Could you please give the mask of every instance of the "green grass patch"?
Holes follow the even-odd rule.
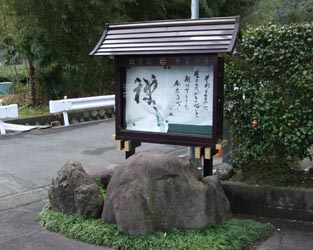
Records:
[[[250,245],[258,239],[262,238],[274,232],[274,227],[269,224],[264,224],[250,220],[230,219],[217,225],[201,230],[182,230],[174,229],[167,232],[157,232],[145,235],[137,236],[131,236],[118,230],[116,226],[104,223],[100,220],[91,219],[87,219],[80,216],[67,215],[59,213],[53,211],[50,204],[47,204],[38,216],[38,220],[42,226],[51,231],[59,233],[67,237],[98,245],[102,245],[121,250],[195,250],[193,249],[202,250],[245,250]]]
[[[22,117],[33,116],[46,114],[50,114],[49,111],[49,107],[47,106],[39,106],[37,107],[33,107],[35,108],[30,107],[20,108],[18,112],[19,112],[19,116]]]
[[[100,180],[96,180],[96,183],[102,195],[104,201],[106,198],[106,190]]]

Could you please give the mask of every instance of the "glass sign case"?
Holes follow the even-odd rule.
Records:
[[[117,100],[116,99],[117,122],[117,136],[123,137],[123,139],[141,139],[141,141],[153,142],[157,141],[165,143],[186,145],[196,143],[199,145],[199,141],[204,140],[208,143],[208,139],[215,139],[216,107],[215,103],[217,100],[216,90],[217,92],[217,57],[202,55],[196,55],[184,56],[177,55],[173,56],[130,56],[116,57],[116,73],[117,71],[116,80],[118,81],[116,94]]]

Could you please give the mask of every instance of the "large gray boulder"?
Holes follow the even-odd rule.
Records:
[[[68,214],[77,214],[82,215],[87,217],[100,218],[103,206],[103,198],[101,193],[98,187],[91,177],[89,177],[79,162],[75,162],[71,161],[64,165],[57,173],[57,177],[52,180],[52,185],[50,188],[48,193],[50,202],[52,206],[53,210],[63,213]]]
[[[116,224],[119,229],[130,234],[143,234],[155,231],[161,231],[173,228],[200,229],[214,224],[226,218],[231,215],[229,203],[217,178],[207,178],[203,180],[200,174],[190,162],[182,161],[173,156],[144,152],[132,156],[116,169],[107,188],[107,194],[102,215],[103,220],[108,223]]]

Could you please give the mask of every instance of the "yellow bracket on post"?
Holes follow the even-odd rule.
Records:
[[[211,148],[207,148],[195,147],[195,158],[197,159],[201,159],[204,155],[204,159],[208,160],[212,158],[212,152]]]
[[[205,148],[204,156],[206,160],[212,159],[211,158],[211,148]]]
[[[125,155],[126,159],[135,154],[135,148],[141,145],[141,142],[129,140],[116,140],[116,137],[114,133],[112,136],[111,134],[111,139],[116,141],[117,149],[118,150],[122,151],[121,150],[125,149]]]
[[[120,140],[116,140],[117,150],[121,151],[122,150],[124,149],[124,141]]]
[[[111,134],[111,139],[115,141],[116,141],[116,146],[118,151],[119,150],[120,151],[124,149],[124,141],[122,140],[116,140],[116,137],[114,133],[112,136]]]
[[[132,149],[132,143],[129,139],[129,141],[124,141],[124,145],[125,149],[126,152],[130,152]]]
[[[228,140],[224,140],[220,141],[217,145],[216,143],[216,149],[218,150],[222,149],[228,145]]]
[[[200,159],[201,157],[201,147],[195,147],[195,157],[196,159]]]

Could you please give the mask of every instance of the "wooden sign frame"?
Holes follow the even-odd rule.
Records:
[[[224,62],[222,57],[220,57],[216,54],[187,54],[183,55],[179,54],[177,55],[128,55],[116,56],[114,57],[115,65],[115,99],[116,107],[116,133],[115,138],[116,140],[142,142],[188,146],[201,147],[210,147],[215,148],[218,141],[222,139],[223,125],[223,94]],[[186,65],[195,66],[202,65],[204,59],[210,59],[213,63],[213,114],[212,131],[211,135],[201,134],[196,134],[176,133],[170,132],[166,133],[142,131],[130,130],[126,128],[125,118],[126,106],[125,95],[126,73],[128,67],[136,65],[147,67],[161,66],[165,67],[169,67],[181,65]]]

